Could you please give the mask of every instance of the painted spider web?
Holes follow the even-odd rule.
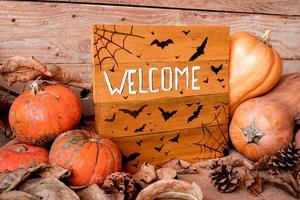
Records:
[[[118,31],[116,25],[110,26],[109,28],[102,25],[101,27],[97,26],[95,27],[94,32],[94,46],[96,51],[93,57],[97,59],[101,70],[102,70],[102,64],[104,61],[109,59],[113,61],[113,65],[118,67],[119,67],[119,64],[116,58],[117,52],[120,51],[124,51],[128,53],[129,54],[133,54],[130,50],[126,48],[125,43],[126,45],[126,39],[130,37],[141,38],[145,39],[144,38],[143,36],[137,35],[133,33],[133,26],[131,26],[129,31],[128,32],[124,32]],[[121,38],[121,41],[118,40],[118,38]]]
[[[208,156],[196,158],[198,160],[200,160],[210,158],[214,158],[218,157],[223,156],[224,152],[224,151],[228,146],[228,133],[227,133],[222,129],[220,124],[219,122],[219,118],[222,111],[222,109],[215,114],[213,120],[205,124],[203,122],[201,125],[202,132],[200,140],[192,144],[198,146],[200,149],[199,153],[203,155],[207,155]],[[214,123],[218,124],[216,125],[218,126],[214,127],[217,130],[213,130],[207,126]],[[226,116],[228,116],[224,105],[222,105],[223,111]]]

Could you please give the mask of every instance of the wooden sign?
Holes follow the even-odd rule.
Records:
[[[147,25],[143,26],[119,25],[94,25],[93,30],[93,82],[96,122],[96,130],[101,136],[112,139],[119,147],[122,152],[125,166],[128,171],[134,171],[145,161],[155,164],[161,163],[174,158],[182,159],[193,162],[208,158],[221,157],[228,144],[228,71],[229,49],[229,28],[224,26],[161,26]]]

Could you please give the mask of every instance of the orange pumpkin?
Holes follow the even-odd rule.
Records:
[[[45,148],[41,147],[38,147],[26,144],[12,144],[7,146],[0,148],[0,172],[9,171],[14,171],[19,168],[22,167],[28,168],[30,167],[34,167],[40,164],[45,163],[43,164],[48,164],[48,152]]]
[[[60,134],[76,127],[81,117],[81,107],[79,99],[71,90],[63,86],[57,85],[50,85],[42,87],[35,84],[32,91],[26,91],[16,98],[11,107],[9,114],[9,122],[18,140],[25,143],[41,145],[52,141]]]
[[[230,37],[230,59],[229,82],[229,102],[231,117],[237,107],[237,106],[246,100],[263,94],[269,91],[279,81],[282,71],[282,61],[278,52],[269,45],[270,35],[269,31],[267,31],[261,40],[259,38],[248,32],[237,32]]]
[[[293,133],[295,120],[300,119],[300,73],[296,74],[292,74],[283,76],[277,85],[266,95],[248,100],[239,105],[234,114],[230,126],[230,138],[235,148],[249,158],[256,161],[266,155],[270,155],[274,154],[281,149],[287,147],[293,139]]]
[[[82,130],[73,130],[65,133],[56,138],[56,139],[52,145],[49,156],[49,160],[51,165],[57,165],[63,167],[67,169],[71,172],[71,175],[68,179],[68,184],[72,186],[84,186],[95,183],[100,184],[103,182],[107,175],[121,170],[122,161],[120,152],[116,145],[110,140],[101,138],[96,134]]]

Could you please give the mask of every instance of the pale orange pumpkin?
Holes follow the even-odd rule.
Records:
[[[236,149],[250,159],[257,160],[266,155],[271,155],[276,153],[281,149],[287,147],[291,142],[293,138],[293,133],[295,121],[296,120],[300,119],[300,73],[296,74],[284,75],[279,82],[268,94],[248,100],[239,105],[234,114],[231,122],[229,131],[232,143]]]
[[[237,32],[230,37],[230,59],[229,82],[229,104],[231,117],[239,104],[248,99],[264,94],[274,87],[274,86],[279,80],[282,73],[282,61],[278,52],[269,45],[270,33],[268,30],[261,39],[248,32]]]

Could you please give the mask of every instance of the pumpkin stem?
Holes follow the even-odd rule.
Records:
[[[270,30],[266,30],[264,34],[263,33],[261,41],[265,43],[265,44],[269,44],[271,38],[270,34]]]
[[[254,120],[251,124],[244,128],[241,128],[241,129],[244,134],[245,139],[247,144],[252,143],[259,144],[259,140],[265,135],[256,127],[255,122]]]
[[[21,145],[17,147],[16,150],[18,152],[23,152],[27,151],[27,148],[25,146]]]
[[[39,83],[38,82],[41,77],[39,77],[34,81],[32,82],[31,86],[31,90],[34,95],[40,94],[42,92],[42,88],[41,88]]]

